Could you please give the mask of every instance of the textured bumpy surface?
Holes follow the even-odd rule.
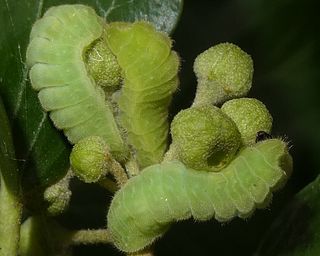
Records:
[[[121,251],[130,252],[139,250],[147,246],[164,233],[172,222],[192,217],[197,220],[207,220],[213,217],[219,221],[227,221],[236,216],[244,218],[249,216],[257,206],[263,207],[271,197],[271,192],[283,184],[290,172],[291,166],[291,158],[288,153],[286,143],[276,139],[272,139],[257,143],[255,146],[244,148],[235,159],[224,169],[220,172],[195,171],[187,168],[181,163],[176,161],[159,164],[148,167],[140,175],[133,178],[115,195],[108,213],[108,228],[115,244]]]
[[[197,107],[193,107],[179,112],[175,117],[171,125],[171,131],[173,143],[178,151],[178,155],[180,160],[189,167],[197,170],[218,171],[231,161],[234,157],[241,145],[241,135],[233,121],[217,107],[208,105]]]
[[[28,66],[30,67],[30,79],[33,88],[39,91],[39,98],[42,105],[45,110],[50,112],[50,116],[56,127],[63,130],[71,143],[76,143],[81,139],[92,135],[100,136],[106,141],[115,157],[119,159],[123,158],[125,154],[125,145],[121,137],[110,108],[105,101],[105,94],[102,89],[97,86],[92,78],[88,73],[83,59],[87,48],[97,39],[100,37],[103,31],[103,24],[92,8],[81,5],[62,5],[49,9],[40,20],[35,23],[32,29],[26,58]]]
[[[108,44],[111,50],[116,56],[119,64],[123,70],[124,78],[124,84],[117,100],[121,111],[121,123],[128,133],[128,142],[133,146],[138,161],[141,167],[143,167],[160,162],[167,147],[168,123],[167,118],[169,106],[173,92],[177,89],[178,81],[177,74],[179,66],[179,59],[176,53],[171,50],[171,41],[165,34],[158,32],[149,24],[145,22],[137,22],[132,24],[124,23],[113,23],[108,26],[107,31],[107,38]]]
[[[193,105],[212,104],[216,105],[224,102],[229,99],[241,97],[247,94],[251,87],[253,71],[253,62],[250,56],[236,45],[229,43],[221,43],[210,48],[199,55],[196,59],[194,65],[194,71],[197,77],[198,83],[196,96]]]
[[[235,123],[241,134],[244,145],[250,145],[255,143],[257,133],[260,131],[263,131],[267,133],[271,133],[272,123],[273,120],[271,115],[265,105],[260,101],[256,99],[252,98],[241,98],[239,99],[233,99],[226,102],[222,105],[221,110],[229,116]]]

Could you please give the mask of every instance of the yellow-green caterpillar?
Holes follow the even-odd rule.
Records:
[[[132,24],[124,23],[113,23],[108,26],[107,31],[107,39],[108,45],[117,58],[119,64],[123,71],[124,77],[124,83],[117,100],[121,111],[121,123],[128,133],[128,141],[133,146],[136,151],[137,159],[141,167],[143,167],[160,162],[167,147],[168,121],[167,122],[168,108],[173,92],[177,89],[178,81],[177,74],[179,66],[179,59],[176,53],[171,50],[171,41],[168,36],[155,30],[153,26],[144,22],[137,22]]]
[[[27,63],[30,68],[30,78],[33,89],[40,91],[38,95],[42,106],[46,111],[50,111],[50,116],[57,128],[63,129],[70,142],[76,143],[81,139],[86,137],[95,135],[104,138],[108,144],[113,154],[119,159],[123,159],[126,153],[126,146],[122,138],[112,113],[111,108],[105,99],[106,97],[104,91],[96,85],[95,81],[88,72],[84,60],[86,51],[94,41],[101,37],[104,29],[104,25],[102,21],[96,14],[92,8],[81,5],[63,5],[50,8],[41,19],[36,22],[32,29],[30,37],[30,43],[28,47],[26,57]]]
[[[33,88],[39,91],[39,99],[44,109],[50,112],[50,116],[57,128],[62,129],[71,143],[75,143],[84,138],[91,136],[100,136],[105,140],[110,148],[110,152],[119,160],[123,160],[127,155],[128,148],[123,137],[127,135],[127,143],[131,145],[132,152],[141,167],[160,162],[167,147],[168,123],[167,119],[168,109],[172,95],[178,84],[177,72],[179,65],[179,59],[176,53],[171,50],[171,41],[168,36],[155,30],[153,26],[146,22],[126,23],[115,23],[107,24],[89,7],[81,5],[62,5],[49,9],[40,20],[35,23],[31,31],[30,42],[27,51],[27,63],[30,68],[30,79]],[[114,113],[118,115],[119,111],[111,108],[111,95],[114,91],[112,98],[117,104],[120,110],[120,122],[122,127],[118,127]],[[123,85],[120,91],[115,92],[119,87],[123,76]]]
[[[190,169],[178,161],[174,161],[151,166],[142,171],[140,175],[131,179],[115,196],[110,207],[108,215],[108,227],[114,243],[121,251],[132,252],[140,250],[147,246],[164,233],[172,222],[192,217],[196,220],[202,221],[214,218],[220,221],[227,221],[237,216],[246,219],[257,207],[264,207],[275,189],[282,185],[290,173],[291,159],[288,153],[286,143],[277,139],[270,139],[242,149],[231,163],[220,172],[212,172]]]

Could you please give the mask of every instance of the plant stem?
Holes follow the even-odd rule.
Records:
[[[130,178],[138,175],[140,171],[139,168],[137,161],[132,157],[126,162],[125,166],[128,174]]]
[[[111,243],[111,240],[107,229],[103,229],[91,230],[87,229],[89,230],[79,230],[70,232],[69,243],[70,244],[76,245],[83,244],[94,244],[101,243],[105,244],[107,243]]]
[[[0,100],[0,152],[0,256],[17,255],[20,232],[20,225],[22,209],[20,181],[20,176],[16,165],[15,158],[9,125],[9,123],[4,110],[1,99]]]
[[[110,172],[114,177],[116,181],[118,186],[120,187],[124,185],[127,182],[128,178],[128,177],[125,171],[122,167],[120,163],[113,159],[110,162]]]
[[[173,161],[171,160],[179,159],[177,149],[175,144],[173,143],[172,143],[169,148],[167,152],[165,153],[163,161],[164,162]]]
[[[113,193],[114,193],[119,189],[118,185],[107,177],[102,177],[104,178],[101,178],[98,182],[99,185],[104,188]]]
[[[112,243],[109,233],[107,229],[101,229],[93,230],[87,229],[89,230],[83,230],[71,231],[68,236],[68,241],[65,245],[78,245],[82,244],[86,245],[91,244],[96,244],[100,243],[104,244],[108,243]],[[127,254],[127,256],[155,256],[150,248],[147,249],[139,252]]]

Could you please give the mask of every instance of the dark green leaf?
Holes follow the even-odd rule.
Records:
[[[80,3],[93,6],[101,16],[105,17],[108,21],[146,19],[154,23],[158,28],[168,32],[174,28],[182,8],[182,0],[168,0],[164,1],[150,0],[82,0],[78,1],[38,0],[0,0],[0,26],[1,30],[0,39],[0,94],[8,111],[8,115],[13,127],[13,135],[20,166],[25,174],[25,181],[39,182],[43,185],[49,184],[60,178],[65,174],[69,164],[68,158],[70,147],[63,135],[54,128],[47,115],[41,109],[36,94],[30,87],[28,79],[28,72],[25,63],[25,52],[29,39],[29,35],[32,25],[50,6],[69,3]]]
[[[267,256],[271,255],[278,256],[278,255],[285,256],[311,256],[320,255],[320,199],[319,201],[320,193],[320,175],[316,180],[299,192],[280,214],[266,234],[260,246],[256,255],[263,255]]]

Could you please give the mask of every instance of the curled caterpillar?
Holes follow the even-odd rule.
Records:
[[[167,147],[168,126],[167,115],[172,95],[178,84],[177,74],[179,65],[179,59],[176,53],[171,50],[171,41],[167,35],[156,31],[152,25],[145,22],[125,23],[120,22],[105,24],[92,8],[81,5],[62,5],[49,9],[40,20],[35,23],[31,31],[30,42],[27,51],[27,63],[30,68],[30,78],[33,89],[40,91],[38,95],[42,106],[45,110],[50,112],[50,117],[57,128],[62,129],[71,143],[76,143],[82,139],[91,136],[101,136],[107,143],[111,152],[118,160],[122,160],[127,156],[128,150],[120,129],[128,136],[127,142],[132,146],[132,151],[141,167],[160,162]],[[116,92],[113,98],[118,104],[121,112],[121,127],[119,128],[113,114],[110,104],[106,98],[118,89],[123,75],[124,83],[120,93]]]
[[[132,252],[140,250],[147,246],[164,233],[172,222],[192,217],[196,220],[202,221],[214,218],[219,221],[227,221],[237,216],[244,218],[248,217],[257,207],[264,207],[272,195],[272,192],[284,183],[290,173],[291,165],[291,158],[288,152],[286,143],[277,139],[269,139],[245,148],[239,152],[235,159],[224,169],[220,172],[209,172],[190,169],[178,161],[174,161],[155,165],[146,168],[140,175],[130,179],[122,189],[116,193],[109,210],[108,217],[108,225],[113,242],[121,251]]]
[[[105,99],[106,97],[104,91],[96,85],[94,78],[88,73],[84,59],[86,54],[86,50],[100,38],[104,31],[104,23],[96,14],[92,8],[82,5],[62,5],[49,9],[40,20],[35,23],[32,29],[30,37],[30,43],[28,47],[26,56],[27,64],[30,68],[30,79],[33,88],[39,92],[38,96],[42,106],[45,110],[50,112],[50,117],[57,128],[62,129],[71,143],[76,143],[81,139],[90,136],[100,136],[108,143],[110,150],[116,158],[121,160],[125,157],[127,149],[125,144],[121,136],[113,115],[111,108]]]
[[[110,24],[107,29],[107,42],[111,50],[117,58],[118,62],[124,73],[124,84],[119,95],[118,100],[119,107],[121,111],[121,123],[128,133],[128,141],[135,149],[137,159],[141,167],[161,162],[162,158],[167,147],[167,139],[169,126],[167,121],[168,109],[173,93],[176,89],[178,84],[177,74],[179,66],[179,59],[176,53],[171,50],[171,41],[168,36],[155,30],[153,26],[145,22],[136,22],[131,24],[118,22]]]

